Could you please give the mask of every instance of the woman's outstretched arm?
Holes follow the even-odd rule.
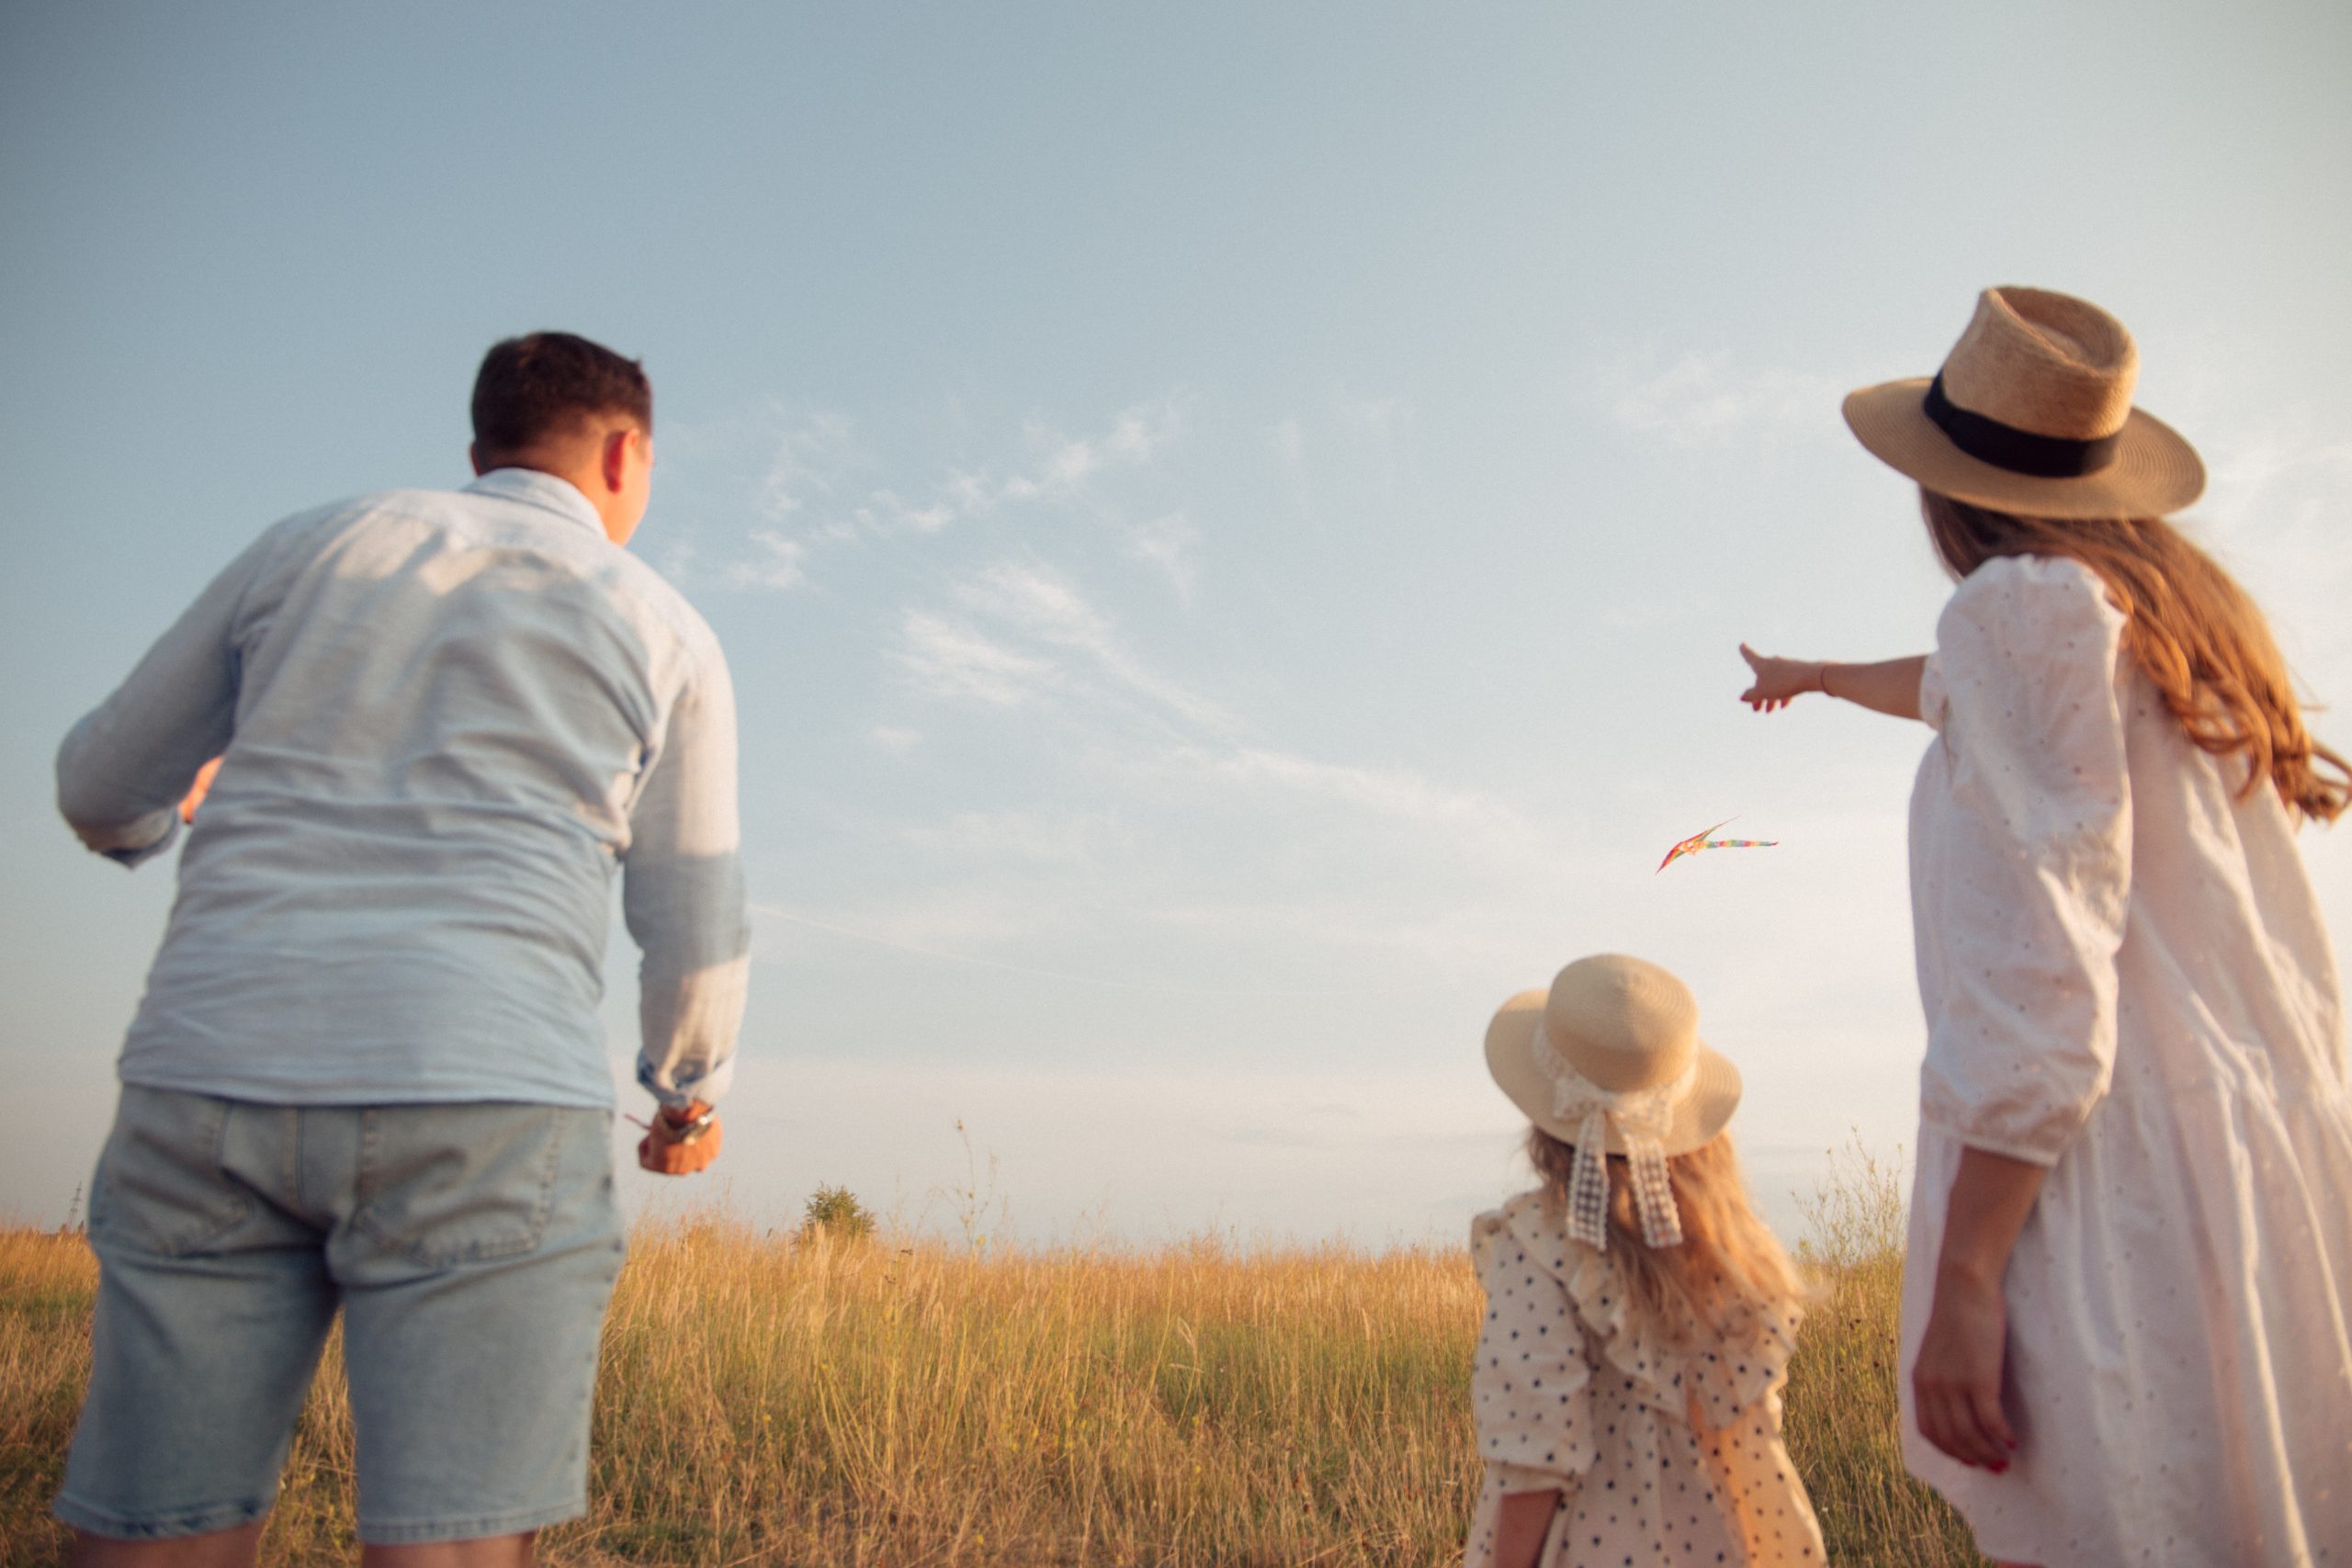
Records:
[[[1846,663],[1781,659],[1758,654],[1743,642],[1739,651],[1754,671],[1754,682],[1740,699],[1758,712],[1779,711],[1797,696],[1816,691],[1892,716],[1918,720],[1920,683],[1926,662],[1925,656],[1912,656],[1870,663]]]

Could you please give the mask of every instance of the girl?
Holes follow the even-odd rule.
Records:
[[[1963,1513],[1987,1555],[2018,1563],[2291,1564],[2337,1561],[2352,1540],[2346,1438],[2352,1430],[2351,1111],[2335,959],[2292,837],[2301,819],[2333,820],[2347,804],[2345,763],[2312,739],[2262,613],[2212,560],[2161,519],[2200,493],[2203,468],[2185,440],[2131,405],[2137,352],[2120,321],[2079,299],[2015,288],[1988,290],[1939,376],[1853,393],[1846,418],[1870,451],[1918,482],[1931,544],[1957,584],[1930,657],[1849,666],[1748,656],[1757,678],[1743,698],[1761,712],[1819,690],[1936,728],[1912,797],[1911,863],[1918,973],[1928,1029],[1903,1315],[1906,1461]]]
[[[1490,1023],[1485,1050],[1492,1077],[1532,1122],[1527,1146],[1543,1185],[1473,1222],[1472,1252],[1489,1303],[1473,1375],[1475,1417],[1487,1475],[1467,1545],[1466,1568],[1566,1568],[1566,1564],[1821,1563],[1823,1545],[1811,1506],[1781,1446],[1779,1390],[1798,1323],[1798,1283],[1788,1258],[1750,1207],[1724,1128],[1741,1092],[1737,1070],[1697,1038],[1695,1000],[1672,974],[1638,959],[1602,954],[1568,964],[1550,987],[1509,1000]]]

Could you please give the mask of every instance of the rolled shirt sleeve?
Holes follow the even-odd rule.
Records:
[[[641,950],[639,1082],[667,1106],[718,1102],[731,1084],[735,1048],[743,1013],[749,965],[749,926],[740,852],[736,723],[731,682],[718,645],[706,635],[676,700],[630,816],[630,841],[623,861],[623,911],[628,929]]]
[[[1573,1495],[1579,1478],[1591,1469],[1596,1458],[1584,1335],[1565,1285],[1527,1254],[1498,1215],[1487,1213],[1473,1224],[1473,1260],[1488,1301],[1471,1379],[1478,1450],[1493,1481],[1508,1493],[1555,1489]]]
[[[239,622],[248,591],[276,556],[316,525],[315,514],[302,514],[274,526],[228,565],[152,647],[118,689],[74,727],[62,744],[55,765],[60,812],[87,849],[133,867],[167,849],[178,833],[177,809],[204,763],[225,751],[233,733],[239,686]]]
[[[1922,1078],[1922,1115],[1970,1145],[2044,1166],[2055,1163],[2109,1087],[2116,1039],[2117,953],[2123,937],[2131,874],[2132,810],[2119,681],[2124,618],[2090,570],[2070,560],[2005,557],[1986,563],[1962,583],[1939,622],[1938,650],[1923,681],[1922,715],[1939,728],[1945,784],[1915,803],[1912,879],[1923,996],[1929,998],[1929,1041]]]

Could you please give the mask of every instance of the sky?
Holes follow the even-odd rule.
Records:
[[[1734,1127],[1764,1211],[1792,1237],[1834,1149],[1898,1160],[1911,1135],[1923,1032],[1912,972],[1904,819],[1924,729],[1815,699],[1754,716],[1736,646],[1857,660],[1926,650],[1944,595],[1907,484],[1850,441],[1837,407],[1852,386],[1933,371],[1988,284],[2056,287],[2115,310],[2142,345],[2140,401],[2199,446],[2213,482],[2185,522],[2261,599],[2312,701],[2352,701],[2352,356],[2351,12],[2333,4],[1981,4],[695,6],[10,6],[0,12],[0,447],[7,488],[0,647],[0,1072],[33,1111],[0,1146],[0,1216],[50,1224],[74,1214],[111,1113],[113,1061],[173,894],[168,859],[130,875],[82,852],[53,811],[53,750],[206,581],[273,519],[346,494],[464,481],[469,378],[495,338],[559,326],[642,357],[658,391],[655,499],[634,547],[687,593],[722,639],[738,687],[756,955],[725,1155],[705,1179],[623,1178],[629,1201],[790,1224],[818,1185],[841,1184],[905,1224],[1035,1242],[1453,1242],[1470,1214],[1526,1182],[1514,1113],[1482,1070],[1491,1010],[1584,953],[1633,952],[1677,970],[1748,1087]],[[2352,922],[2352,843],[2313,829],[2303,846],[2330,920]],[[1779,845],[1655,867],[1668,843],[1721,818]],[[616,933],[606,1015],[617,1082],[633,1051],[632,954]]]

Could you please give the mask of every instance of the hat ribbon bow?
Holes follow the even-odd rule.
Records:
[[[1663,1143],[1676,1106],[1695,1081],[1699,1065],[1695,1056],[1685,1071],[1666,1084],[1625,1091],[1608,1091],[1586,1077],[1550,1043],[1539,1021],[1531,1044],[1537,1065],[1554,1085],[1554,1117],[1562,1123],[1578,1125],[1567,1198],[1567,1232],[1596,1250],[1606,1250],[1609,1190],[1606,1159],[1609,1130],[1613,1126],[1623,1144],[1644,1243],[1654,1250],[1679,1246],[1684,1239],[1670,1185]]]

